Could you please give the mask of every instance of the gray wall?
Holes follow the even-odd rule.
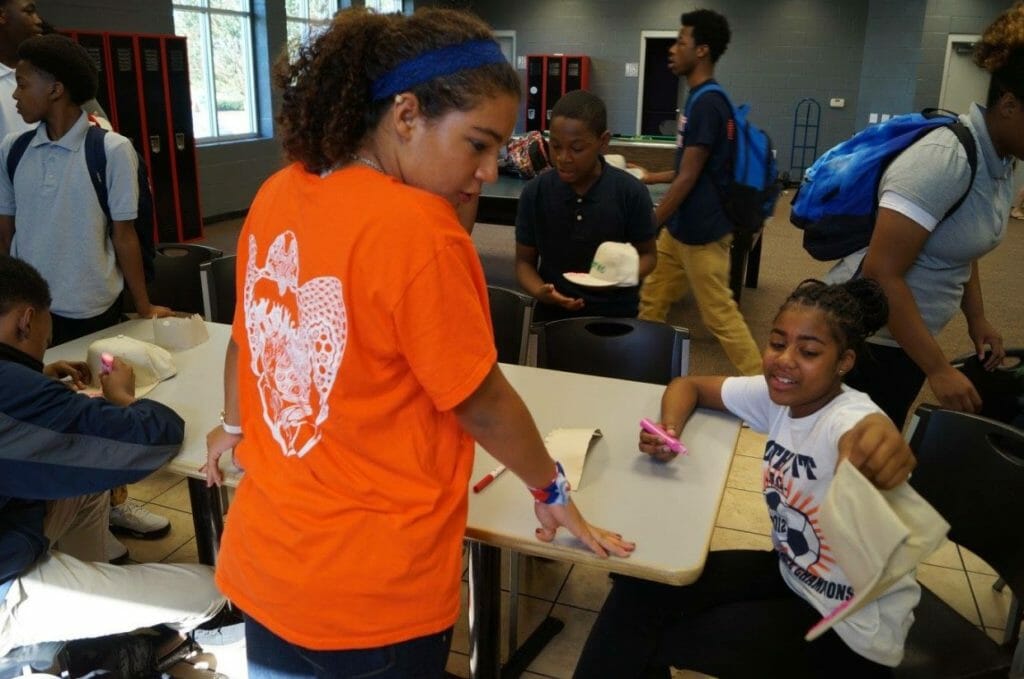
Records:
[[[796,104],[807,96],[821,103],[818,154],[866,124],[868,112],[895,113],[937,105],[947,38],[949,33],[978,33],[1011,3],[1005,0],[707,0],[690,4],[668,0],[416,0],[416,5],[469,6],[497,29],[517,31],[517,54],[561,52],[585,53],[592,57],[591,89],[607,101],[611,131],[631,135],[635,129],[638,79],[624,77],[624,63],[639,60],[641,30],[678,30],[680,11],[701,5],[723,12],[734,29],[732,44],[717,66],[717,75],[737,102],[750,102],[753,120],[769,132],[779,153],[780,170],[790,169]],[[246,209],[260,183],[283,163],[273,132],[271,95],[263,88],[260,102],[262,139],[204,146],[198,149],[202,208],[206,217]],[[173,33],[171,0],[39,0],[42,15],[62,28],[159,33]],[[264,65],[285,41],[283,0],[254,0],[261,22],[256,31]],[[828,103],[834,97],[845,99],[845,108],[830,109]]]
[[[919,49],[927,0],[871,0],[867,19],[859,90],[860,95],[854,123],[856,130],[868,124],[870,113],[886,114],[903,113],[913,110],[917,71],[920,58]]]
[[[749,0],[708,0],[702,5],[727,15],[733,34],[730,46],[717,64],[716,75],[737,103],[750,102],[753,120],[768,132],[777,148],[780,169],[789,170],[796,107],[802,98],[813,98],[822,104],[819,133],[819,152],[848,136],[855,126],[869,0],[788,0],[784,2],[753,2]],[[629,3],[618,0],[565,1],[535,0],[482,0],[468,4],[497,29],[516,30],[518,54],[561,52],[589,54],[592,59],[591,89],[605,100],[609,110],[609,124],[614,133],[634,134],[639,79],[624,77],[624,63],[640,61],[640,35],[643,30],[678,31],[681,9],[689,7],[676,1],[656,0]],[[829,98],[842,97],[847,103],[844,109],[828,109]]]
[[[938,106],[948,35],[953,34],[973,34],[980,35],[988,24],[1012,4],[1004,0],[927,0],[920,46],[920,57],[917,72],[914,108]]]
[[[948,33],[977,33],[1010,4],[1007,0],[777,0],[769,3],[752,0],[706,0],[691,4],[665,0],[626,2],[619,0],[480,0],[474,1],[423,0],[417,4],[469,6],[497,29],[517,31],[517,53],[576,52],[593,57],[591,88],[607,102],[612,132],[631,134],[635,131],[638,79],[624,77],[624,63],[639,60],[641,30],[677,30],[682,10],[702,5],[727,15],[733,30],[732,44],[719,63],[715,73],[737,102],[750,102],[753,120],[767,130],[778,150],[780,170],[788,170],[795,131],[798,143],[804,143],[804,129],[794,129],[796,107],[803,98],[814,98],[821,106],[818,154],[867,124],[869,113],[901,113],[937,104]],[[831,98],[845,99],[844,109],[829,108]]]

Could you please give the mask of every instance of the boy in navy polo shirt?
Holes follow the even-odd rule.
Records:
[[[638,310],[639,286],[594,288],[580,286],[567,280],[563,273],[589,271],[599,244],[608,241],[631,243],[639,254],[639,276],[640,280],[654,269],[656,259],[654,209],[648,190],[642,183],[626,171],[608,165],[601,154],[610,138],[605,105],[599,98],[588,92],[577,90],[562,96],[552,111],[550,147],[555,169],[537,176],[526,186],[520,198],[516,223],[516,274],[520,287],[538,300],[534,317],[539,322],[577,316],[636,317]]]

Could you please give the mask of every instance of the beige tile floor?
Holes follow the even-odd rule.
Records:
[[[588,633],[610,586],[607,573],[598,569],[524,558],[520,570],[519,640],[523,640],[540,620],[550,613],[565,621],[565,628],[539,655],[523,677],[570,677]],[[994,573],[983,561],[966,550],[948,542],[920,566],[919,579],[973,623],[997,640],[1001,640],[1010,600],[1008,589],[1001,593],[993,591]],[[765,438],[744,428],[738,441],[723,503],[712,539],[712,549],[751,548],[770,548],[769,525],[760,490],[760,460]],[[158,541],[126,540],[133,561],[196,562],[196,550],[186,483],[182,478],[163,471],[129,488],[132,497],[149,504],[150,510],[169,516],[173,527],[166,537]],[[456,676],[468,676],[468,635],[466,587],[463,587],[463,613],[457,625],[447,669]],[[219,655],[219,669],[234,679],[245,679],[243,649],[237,646]],[[503,630],[503,655],[508,636]],[[507,587],[502,606],[508,607]],[[693,674],[677,673],[681,677]]]

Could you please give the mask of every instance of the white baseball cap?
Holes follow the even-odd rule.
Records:
[[[639,255],[637,251],[631,244],[611,241],[607,241],[600,244],[595,253],[589,273],[579,272],[567,272],[563,274],[566,279],[578,285],[588,287],[631,287],[639,284]]]
[[[107,353],[127,363],[133,368],[135,380],[135,396],[140,397],[148,393],[160,382],[174,376],[177,371],[170,353],[165,349],[153,344],[122,335],[93,341],[87,350],[87,362],[92,373],[95,386],[100,385],[99,376],[102,371],[102,354]]]

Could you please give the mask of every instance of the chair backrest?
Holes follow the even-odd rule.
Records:
[[[155,277],[149,288],[150,299],[152,303],[168,306],[174,310],[200,314],[204,312],[201,280],[199,271],[202,263],[224,255],[220,250],[199,244],[161,243],[156,246],[154,263]]]
[[[490,312],[499,362],[526,365],[528,339],[536,298],[506,288],[488,285]]]
[[[1007,349],[1007,359],[1003,365],[991,371],[985,370],[977,355],[972,353],[955,359],[952,364],[969,378],[981,396],[983,404],[980,415],[1013,425],[1019,428],[1024,428],[1024,348]]]
[[[909,482],[951,524],[949,538],[972,551],[991,565],[1017,595],[1024,595],[1024,452],[1024,431],[988,418],[924,405],[916,410],[909,429],[910,443],[918,462]]]
[[[662,323],[626,318],[582,317],[552,321],[541,326],[538,342],[537,366],[558,370],[661,384],[688,372],[690,339],[688,330]]]
[[[203,312],[205,320],[220,323],[231,323],[234,315],[236,299],[235,274],[236,255],[226,255],[200,264],[200,277],[203,301]]]

